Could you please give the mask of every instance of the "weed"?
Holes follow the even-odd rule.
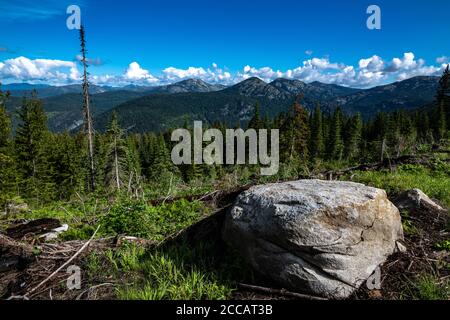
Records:
[[[434,275],[429,273],[425,273],[418,276],[415,280],[411,282],[405,293],[413,299],[424,300],[447,300],[450,295],[449,285],[448,281],[441,283],[439,279]]]
[[[443,240],[435,244],[435,249],[439,250],[443,250],[450,251],[450,241],[448,238],[447,240]]]

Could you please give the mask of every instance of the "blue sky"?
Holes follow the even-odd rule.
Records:
[[[89,53],[93,65],[90,69],[93,83],[115,85],[133,84],[154,85],[195,77],[208,81],[230,84],[255,75],[269,82],[277,77],[295,78],[306,82],[319,81],[357,87],[367,87],[403,79],[417,75],[439,75],[450,54],[450,23],[448,17],[450,10],[449,0],[389,0],[333,0],[312,1],[290,0],[246,0],[183,0],[118,1],[96,0],[0,0],[0,78],[4,83],[21,82],[63,84],[77,81],[81,70],[75,58],[79,51],[77,32],[66,28],[66,8],[71,4],[80,5],[82,13],[82,20],[86,27]],[[381,30],[370,30],[366,27],[367,7],[376,3],[381,9]]]

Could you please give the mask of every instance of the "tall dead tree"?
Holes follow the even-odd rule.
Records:
[[[86,56],[87,51],[86,48],[86,44],[84,26],[81,26],[80,31],[81,53],[81,61],[83,65],[83,82],[82,86],[83,92],[83,103],[84,125],[85,134],[86,134],[88,142],[89,180],[89,186],[92,192],[95,190],[95,174],[94,151],[94,134],[92,117],[90,109],[89,83],[88,78],[88,74],[87,70],[88,66]]]

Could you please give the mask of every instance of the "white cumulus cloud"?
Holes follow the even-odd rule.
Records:
[[[137,62],[133,62],[131,63],[130,63],[124,75],[124,79],[129,80],[136,81],[136,80],[150,83],[154,83],[158,82],[158,79],[152,75],[151,75],[149,71],[142,68],[141,67]]]
[[[10,79],[20,81],[45,81],[51,83],[67,82],[80,80],[80,75],[75,62],[71,61],[44,59],[37,59],[33,60],[22,56],[15,58],[6,60],[0,64],[0,78],[5,79]]]
[[[436,58],[437,65],[427,64],[425,60],[418,58],[411,52],[407,52],[402,55],[387,60],[377,55],[360,58],[356,65],[346,64],[332,60],[328,57],[310,57],[292,68],[284,70],[275,69],[270,66],[257,67],[249,64],[244,66],[236,72],[231,72],[225,67],[221,67],[216,63],[211,63],[209,67],[195,66],[184,68],[179,68],[172,66],[163,69],[161,73],[154,75],[144,68],[136,61],[130,63],[122,74],[93,74],[89,77],[93,83],[101,85],[122,86],[130,84],[141,85],[159,85],[172,83],[191,78],[196,78],[211,83],[230,85],[252,77],[257,77],[267,82],[272,81],[277,78],[296,79],[307,83],[315,81],[352,87],[366,88],[406,79],[419,75],[430,76],[439,76],[450,59],[444,56]],[[69,61],[45,59],[38,59],[32,60],[25,57],[5,60],[0,62],[0,79],[61,84],[79,82],[81,77],[76,61]]]

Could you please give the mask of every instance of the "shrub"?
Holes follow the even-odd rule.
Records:
[[[204,205],[198,201],[190,202],[184,199],[168,204],[164,204],[148,208],[149,215],[155,226],[157,226],[158,230],[157,234],[152,235],[155,240],[159,240],[189,226],[195,222],[206,213]]]
[[[128,200],[121,200],[114,205],[108,214],[101,219],[102,231],[103,234],[125,234],[131,236],[142,237],[160,241],[166,237],[187,227],[194,223],[207,212],[203,204],[198,201],[190,202],[186,200],[181,200],[168,204],[164,204],[156,206],[150,206],[141,201],[136,201]]]
[[[154,226],[147,212],[148,208],[143,202],[127,200],[120,200],[111,208],[109,213],[101,219],[100,223],[102,227],[102,234],[123,234],[140,237],[147,237],[155,233]]]
[[[60,235],[60,237],[63,241],[80,240],[86,240],[90,238],[94,233],[96,229],[94,226],[85,224],[80,224],[82,225],[69,226],[69,229],[65,232]]]

